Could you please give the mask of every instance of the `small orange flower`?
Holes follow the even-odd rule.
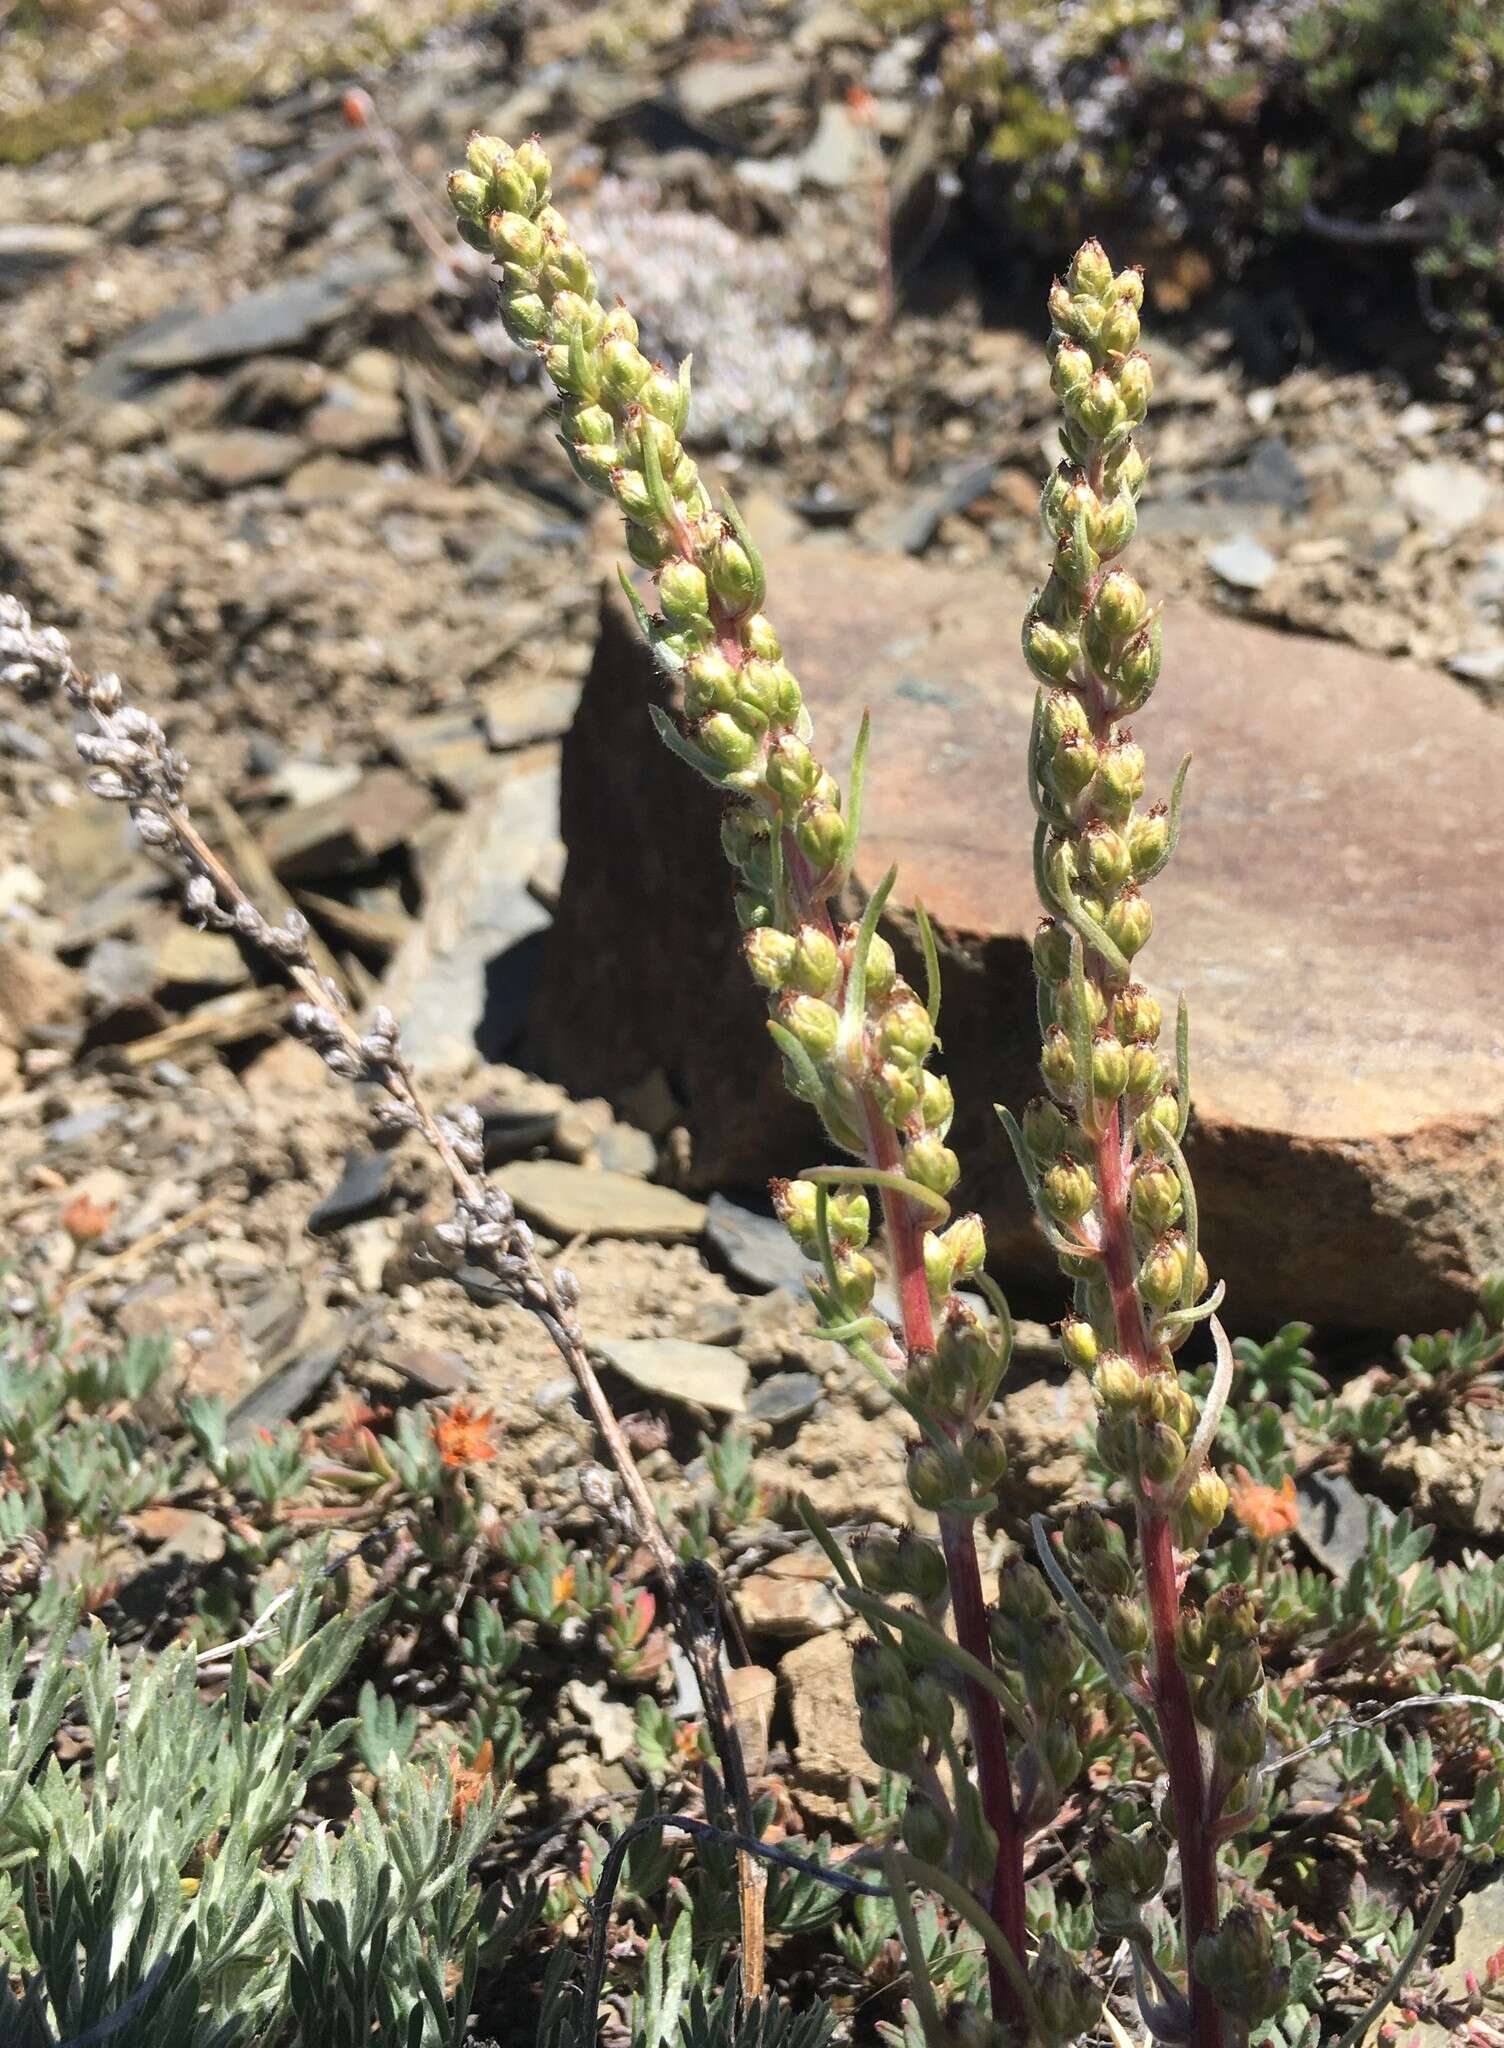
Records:
[[[494,1411],[473,1409],[463,1402],[457,1402],[451,1410],[439,1416],[433,1427],[433,1434],[443,1465],[452,1469],[465,1469],[494,1460],[497,1452],[493,1436]]]
[[[1246,1530],[1259,1542],[1268,1542],[1295,1529],[1298,1522],[1298,1505],[1293,1478],[1287,1473],[1278,1488],[1255,1481],[1245,1467],[1238,1467],[1229,1490],[1233,1513]]]
[[[97,1241],[109,1228],[115,1216],[115,1203],[102,1201],[85,1191],[75,1196],[63,1209],[61,1219],[64,1228],[77,1244]]]
[[[468,1765],[456,1762],[452,1771],[453,1793],[451,1809],[452,1825],[459,1826],[467,1812],[477,1803],[491,1783],[494,1764],[494,1754],[492,1740],[488,1737],[481,1744],[472,1763]]]

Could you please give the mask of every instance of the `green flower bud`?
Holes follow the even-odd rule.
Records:
[[[1091,352],[1073,339],[1062,339],[1055,351],[1051,368],[1051,387],[1057,397],[1067,404],[1087,389],[1093,379],[1094,367]],[[1068,294],[1058,285],[1059,303],[1064,316],[1061,325],[1070,318]],[[1052,292],[1052,315],[1056,310],[1056,295]]]
[[[901,1590],[898,1574],[898,1539],[885,1529],[871,1528],[857,1537],[852,1546],[852,1558],[864,1587],[869,1591],[884,1598]]]
[[[873,1762],[882,1768],[906,1773],[912,1766],[920,1745],[920,1730],[905,1692],[876,1695],[861,1708],[860,1731],[863,1745]]]
[[[963,1501],[970,1496],[966,1473],[957,1453],[942,1453],[935,1445],[925,1442],[916,1446],[910,1451],[907,1464],[907,1479],[910,1493],[919,1507],[938,1512],[955,1502]]]
[[[1138,1440],[1139,1467],[1145,1479],[1154,1485],[1165,1485],[1175,1478],[1185,1461],[1186,1447],[1180,1435],[1165,1422],[1150,1422],[1140,1425]]]
[[[772,991],[781,990],[789,986],[797,949],[796,941],[789,935],[773,928],[764,927],[745,933],[743,940],[743,952],[753,977],[760,986]]]
[[[562,289],[574,291],[588,298],[595,296],[596,280],[582,248],[572,240],[566,239],[548,241],[542,268],[542,279],[557,291]]]
[[[1105,560],[1119,554],[1134,538],[1137,527],[1137,514],[1135,500],[1127,490],[1120,490],[1103,509],[1093,539],[1100,557]]]
[[[1104,1611],[1103,1626],[1109,1642],[1120,1655],[1129,1656],[1141,1654],[1147,1646],[1149,1634],[1147,1617],[1141,1605],[1135,1600],[1120,1596],[1109,1600]]]
[[[727,714],[717,713],[698,725],[694,734],[696,743],[724,773],[732,773],[747,768],[758,755],[758,741]]]
[[[1083,434],[1094,440],[1105,439],[1127,422],[1127,407],[1113,375],[1105,370],[1097,370],[1086,384],[1063,396],[1068,416]]]
[[[633,561],[645,569],[656,570],[674,553],[674,547],[656,527],[634,522],[626,525],[625,538],[628,551]],[[613,472],[611,486],[614,494],[616,489],[617,473]]]
[[[763,613],[756,613],[741,622],[740,629],[743,644],[748,654],[755,658],[777,661],[782,658],[782,646],[772,622]]]
[[[935,1136],[928,1135],[909,1142],[904,1153],[904,1171],[907,1176],[942,1196],[947,1195],[960,1176],[960,1163],[956,1154]]]
[[[451,203],[461,218],[473,222],[483,222],[492,211],[498,210],[494,204],[489,173],[478,174],[468,170],[452,172],[446,180],[446,189]]]
[[[1051,983],[1067,978],[1070,971],[1071,950],[1069,928],[1052,917],[1046,917],[1037,925],[1032,942],[1032,954],[1036,972],[1043,981]]]
[[[984,1326],[969,1308],[956,1299],[949,1306],[937,1340],[937,1368],[947,1382],[955,1387],[961,1405],[970,1412],[985,1406],[993,1399],[1007,1363],[1006,1349],[999,1334]]]
[[[753,889],[738,890],[733,897],[733,905],[739,928],[744,931],[764,928],[773,921],[773,907],[765,895]]]
[[[1031,614],[1024,623],[1022,643],[1026,663],[1037,680],[1047,685],[1062,682],[1068,678],[1080,656],[1080,643],[1076,635]]]
[[[684,560],[676,560],[667,564],[661,572],[658,585],[659,599],[666,617],[675,622],[683,622],[708,616],[709,596],[705,575],[696,564]]]
[[[1153,620],[1139,629],[1123,650],[1112,675],[1112,681],[1125,708],[1136,711],[1147,700],[1157,682],[1162,664],[1162,618],[1157,614]]]
[[[948,1572],[943,1553],[939,1545],[907,1528],[899,1535],[895,1571],[895,1590],[909,1595],[924,1605],[932,1606],[942,1598],[948,1589]]]
[[[652,373],[652,365],[633,343],[623,338],[612,338],[603,343],[600,350],[600,374],[602,390],[610,401],[619,406],[632,402]]]
[[[1110,1545],[1109,1524],[1099,1509],[1078,1503],[1068,1511],[1062,1532],[1066,1547],[1073,1561],[1080,1564],[1092,1557],[1106,1552]]]
[[[920,1092],[919,1113],[926,1129],[944,1134],[953,1119],[955,1105],[952,1088],[945,1077],[925,1069],[920,1076]]]
[[[922,1243],[922,1250],[927,1286],[932,1302],[941,1303],[955,1284],[955,1256],[952,1248],[940,1234],[926,1231]]]
[[[1090,1372],[1096,1364],[1099,1353],[1099,1340],[1093,1325],[1085,1318],[1069,1313],[1060,1324],[1059,1338],[1062,1354],[1067,1364],[1075,1369]]]
[[[669,426],[676,435],[682,430],[687,412],[686,393],[678,378],[656,367],[638,390],[636,402],[646,413]]]
[[[1092,1043],[1092,1083],[1094,1096],[1101,1101],[1115,1101],[1126,1089],[1128,1077],[1128,1056],[1120,1041],[1108,1033],[1099,1031]]]
[[[829,997],[836,987],[840,972],[840,961],[837,949],[830,935],[811,924],[801,928],[781,986],[789,986],[811,995]]]
[[[529,176],[533,182],[535,203],[547,203],[551,180],[551,165],[547,155],[536,138],[528,138],[512,152],[511,164],[517,173]]]
[[[1130,353],[1118,368],[1116,374],[1118,392],[1124,405],[1127,419],[1136,425],[1142,421],[1146,414],[1153,387],[1152,367],[1146,354]]]
[[[808,994],[798,993],[785,995],[779,1003],[779,1021],[798,1041],[817,1063],[829,1058],[834,1051],[839,1029],[839,1013],[831,1004]]]
[[[1273,1934],[1264,1912],[1252,1903],[1240,1903],[1229,1908],[1215,1934],[1204,1934],[1197,1943],[1194,1961],[1196,1978],[1208,1988],[1221,2011],[1241,2023],[1244,2032],[1278,2015],[1288,2001],[1290,1970],[1275,1964]]]
[[[852,1648],[852,1691],[859,1704],[864,1706],[874,1700],[891,1696],[906,1697],[909,1683],[908,1668],[901,1653],[892,1644],[863,1636]]]
[[[1250,1770],[1262,1761],[1265,1750],[1265,1724],[1263,1712],[1253,1700],[1242,1699],[1229,1706],[1220,1717],[1214,1732],[1217,1757],[1224,1769],[1237,1773]]]
[[[1180,1220],[1182,1199],[1178,1173],[1165,1161],[1149,1160],[1140,1162],[1135,1170],[1129,1200],[1130,1215],[1135,1228],[1145,1237],[1158,1238]]]
[[[1121,825],[1128,818],[1134,804],[1143,795],[1146,765],[1143,749],[1131,740],[1121,739],[1102,751],[1098,769],[1098,802]]]
[[[822,877],[837,867],[843,857],[845,845],[845,822],[840,812],[830,805],[811,800],[802,810],[795,828],[796,843],[817,877]]]
[[[1070,1030],[1078,1023],[1076,991],[1070,980],[1064,980],[1054,992],[1054,1007],[1057,1020],[1064,1029]],[[1084,984],[1085,996],[1085,1019],[1088,1029],[1094,1031],[1105,1022],[1107,1002],[1095,981],[1086,980]]]
[[[943,1866],[948,1857],[950,1845],[950,1822],[924,1795],[911,1787],[906,1801],[901,1828],[902,1841],[910,1854],[935,1866]]]
[[[1113,1003],[1113,1025],[1116,1035],[1125,1042],[1153,1045],[1158,1039],[1162,1018],[1161,1008],[1157,1000],[1140,984],[1129,983],[1115,995]]]
[[[1157,803],[1145,814],[1134,819],[1128,831],[1130,858],[1135,877],[1142,879],[1157,873],[1164,861],[1169,844],[1170,830],[1167,806]]]
[[[1504,1267],[1486,1273],[1480,1285],[1480,1309],[1487,1327],[1497,1330],[1504,1327]]]
[[[1143,1380],[1132,1362],[1118,1352],[1104,1352],[1099,1360],[1092,1377],[1093,1393],[1099,1409],[1106,1414],[1128,1414],[1137,1411]]]
[[[1076,1057],[1069,1037],[1058,1024],[1051,1024],[1045,1035],[1045,1048],[1039,1059],[1039,1070],[1045,1079],[1045,1086],[1059,1102],[1070,1102],[1076,1088]]]
[[[1181,1386],[1173,1367],[1165,1360],[1149,1373],[1142,1383],[1141,1412],[1146,1420],[1166,1422],[1181,1435],[1189,1435],[1194,1427],[1196,1412],[1194,1401]]]
[[[869,1240],[871,1216],[869,1198],[860,1187],[832,1188],[827,1206],[827,1223],[833,1245],[838,1249],[861,1249]]]
[[[1098,751],[1095,742],[1088,736],[1066,734],[1048,757],[1044,771],[1051,790],[1067,806],[1088,786],[1097,771]]]
[[[610,488],[613,476],[620,467],[620,450],[614,445],[602,446],[586,443],[566,444],[566,451],[575,473],[591,488],[605,490]]]
[[[1158,1096],[1164,1085],[1166,1076],[1164,1064],[1152,1047],[1136,1043],[1128,1048],[1129,1060],[1128,1094],[1135,1097]],[[1152,1149],[1152,1140],[1146,1133],[1142,1116],[1135,1127],[1140,1144]],[[1176,1110],[1176,1119],[1168,1127],[1178,1136],[1178,1112],[1173,1097],[1169,1097],[1171,1107]]]
[[[1104,299],[1114,286],[1114,276],[1104,248],[1098,239],[1090,238],[1081,245],[1073,258],[1066,277],[1066,281],[1072,294],[1083,294]]]
[[[1056,1222],[1067,1225],[1077,1222],[1088,1213],[1096,1199],[1096,1185],[1092,1173],[1084,1163],[1063,1153],[1042,1176],[1040,1182],[1040,1197],[1047,1214]]]
[[[817,1221],[818,1190],[815,1183],[805,1180],[774,1179],[770,1185],[770,1193],[775,1213],[806,1258],[816,1260],[819,1256]]]
[[[1091,618],[1116,640],[1135,634],[1143,624],[1148,614],[1148,603],[1142,588],[1127,571],[1113,569],[1106,575],[1098,586],[1092,602]]]
[[[1139,447],[1131,439],[1119,444],[1107,455],[1104,467],[1104,485],[1107,492],[1114,497],[1123,492],[1136,501],[1141,492],[1147,474],[1148,464]]]
[[[1071,1684],[1079,1664],[1079,1654],[1068,1626],[1057,1613],[1043,1618],[1036,1626],[1029,1646],[1030,1654],[1028,1660],[1034,1678],[1049,1694],[1058,1694]]]
[[[1230,1497],[1228,1489],[1220,1477],[1208,1467],[1202,1470],[1192,1484],[1182,1506],[1178,1531],[1184,1548],[1199,1549],[1220,1525],[1228,1509]]]
[[[1137,308],[1125,299],[1120,298],[1109,307],[1100,334],[1101,346],[1112,355],[1126,356],[1136,347],[1140,332],[1140,322]]]
[[[1065,1147],[1072,1126],[1055,1103],[1044,1097],[1036,1097],[1026,1106],[1022,1126],[1025,1143],[1032,1157],[1038,1162],[1053,1161]]]
[[[836,1293],[844,1310],[851,1316],[860,1315],[870,1307],[876,1288],[876,1272],[870,1261],[860,1254],[842,1247],[836,1254]]]
[[[902,1129],[917,1111],[920,1099],[918,1071],[911,1066],[887,1062],[880,1066],[873,1079],[873,1089],[881,1112],[887,1122],[896,1129]]]
[[[1014,1556],[1005,1561],[999,1576],[998,1611],[1012,1622],[1036,1624],[1053,1613],[1053,1602],[1044,1578],[1036,1567],[1021,1557]]]
[[[1212,1684],[1213,1693],[1219,1707],[1229,1707],[1236,1702],[1253,1700],[1261,1691],[1264,1680],[1262,1657],[1257,1642],[1239,1642],[1227,1645],[1218,1656]]]
[[[934,1043],[934,1027],[926,1007],[914,997],[898,999],[884,1012],[878,1025],[878,1042],[883,1053],[887,1058],[921,1061],[928,1055]]]
[[[1069,734],[1082,739],[1091,739],[1090,721],[1080,698],[1070,690],[1054,689],[1045,698],[1041,709],[1040,724],[1041,742],[1047,752],[1053,752]]]
[[[939,1746],[949,1738],[953,1730],[955,1714],[955,1701],[945,1684],[935,1673],[926,1671],[919,1674],[912,1683],[912,1696],[921,1732],[929,1743]]]
[[[868,950],[865,986],[869,1000],[881,1001],[888,996],[897,978],[896,960],[891,946],[880,934],[874,934]]]
[[[1098,889],[1107,892],[1120,887],[1131,874],[1131,863],[1126,839],[1115,828],[1101,821],[1094,821],[1083,834],[1081,841],[1081,857],[1084,871]]]
[[[1144,1301],[1153,1309],[1164,1310],[1176,1305],[1181,1297],[1185,1275],[1184,1249],[1169,1237],[1162,1237],[1150,1248],[1140,1267],[1137,1279],[1138,1290]]]
[[[648,488],[639,472],[633,469],[624,468],[612,473],[611,490],[621,511],[628,520],[648,524],[656,518]]]
[[[709,646],[693,656],[683,669],[685,708],[690,717],[701,717],[712,711],[729,711],[737,700],[740,673],[718,649]]]
[[[767,784],[787,811],[793,811],[807,798],[819,773],[819,767],[807,746],[792,733],[784,733],[769,747],[764,773]]]
[[[1005,1444],[1000,1434],[989,1426],[979,1426],[972,1433],[964,1452],[968,1472],[977,1493],[991,1491],[1006,1477],[1009,1462]]]
[[[512,340],[522,346],[534,345],[543,338],[548,326],[548,311],[542,299],[536,292],[508,293],[502,304],[501,313],[504,326]]]
[[[486,223],[492,249],[498,261],[515,264],[526,271],[536,271],[542,262],[545,249],[545,235],[534,220],[519,212],[503,211],[492,214]]]

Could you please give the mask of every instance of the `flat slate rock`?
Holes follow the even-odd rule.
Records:
[[[552,1160],[516,1161],[498,1176],[522,1216],[561,1241],[578,1236],[677,1242],[697,1239],[705,1230],[705,1206],[675,1190],[631,1176]]]
[[[643,1393],[727,1415],[740,1415],[746,1411],[750,1373],[745,1363],[734,1351],[678,1338],[602,1339],[596,1348],[611,1367]]]
[[[714,1191],[707,1205],[706,1237],[709,1246],[724,1263],[733,1278],[747,1288],[757,1292],[787,1291],[802,1300],[807,1299],[806,1278],[817,1270],[805,1260],[785,1228],[776,1218],[747,1208]]]
[[[1481,1274],[1504,1257],[1504,1013],[1497,998],[1498,876],[1504,865],[1504,723],[1440,673],[1177,603],[1169,608],[1162,689],[1133,725],[1150,754],[1151,791],[1166,792],[1181,755],[1194,751],[1181,851],[1153,892],[1157,929],[1140,967],[1171,1013],[1179,988],[1190,996],[1195,1121],[1191,1144],[1208,1259],[1227,1282],[1232,1326],[1300,1316],[1329,1325],[1427,1329],[1466,1318]],[[865,707],[874,719],[856,897],[900,863],[887,931],[917,977],[912,905],[920,897],[936,923],[946,975],[945,1060],[959,1106],[954,1139],[966,1170],[959,1197],[985,1214],[999,1267],[1055,1279],[990,1107],[1037,1094],[1037,1019],[1027,942],[1037,920],[1023,764],[1034,691],[1014,644],[1027,590],[999,585],[992,566],[966,571],[816,539],[770,552],[770,607],[814,714],[821,755],[844,769]],[[808,1112],[784,1096],[766,1038],[763,1006],[745,975],[718,836],[721,802],[656,741],[646,709],[670,689],[644,654],[624,601],[607,593],[597,654],[563,755],[562,830],[570,854],[531,1025],[536,1053],[575,1094],[620,1096],[658,1067],[671,1074],[691,1132],[697,1186],[747,1185],[804,1167],[827,1150]]]
[[[160,372],[196,368],[301,345],[331,324],[358,290],[393,276],[404,266],[392,251],[371,257],[338,261],[321,272],[252,290],[218,311],[193,317],[165,331],[145,331],[122,349],[122,360],[133,370]]]

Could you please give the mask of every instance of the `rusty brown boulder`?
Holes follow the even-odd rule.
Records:
[[[1442,675],[1180,604],[1167,617],[1165,680],[1136,729],[1164,790],[1182,753],[1194,752],[1181,851],[1154,891],[1156,930],[1141,971],[1163,997],[1185,988],[1191,1007],[1195,1117],[1190,1140],[1210,1261],[1227,1280],[1234,1327],[1297,1314],[1328,1325],[1422,1328],[1466,1315],[1479,1274],[1504,1257],[1503,723]],[[899,862],[890,933],[903,958],[917,896],[937,923],[945,966],[944,1057],[960,1105],[954,1137],[966,1171],[960,1194],[986,1215],[1001,1272],[1043,1278],[1050,1269],[990,1105],[1037,1093],[1034,994],[1026,941],[1037,917],[1022,764],[1033,696],[1014,631],[1026,593],[967,572],[810,541],[770,561],[770,607],[813,710],[821,754],[843,772],[864,706],[874,714],[859,890]],[[696,1186],[755,1182],[822,1157],[822,1136],[781,1091],[759,1001],[743,971],[717,835],[719,801],[655,739],[645,707],[667,697],[619,597],[605,600],[599,647],[564,758],[563,829],[570,856],[534,1019],[535,1056],[578,1093],[621,1095],[661,1068],[687,1113]]]

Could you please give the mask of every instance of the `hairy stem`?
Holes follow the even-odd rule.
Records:
[[[1141,1497],[1137,1510],[1139,1549],[1154,1649],[1153,1690],[1164,1743],[1181,1867],[1182,1908],[1195,2048],[1224,2048],[1223,2020],[1208,1990],[1195,1979],[1194,1954],[1201,1935],[1214,1933],[1218,1922],[1216,1852],[1200,1738],[1187,1681],[1175,1650],[1180,1603],[1173,1532],[1167,1516]],[[1102,1250],[1113,1298],[1120,1348],[1144,1377],[1150,1369],[1139,1297],[1133,1283],[1132,1240],[1124,1177],[1119,1113],[1115,1107],[1097,1143]]]
[[[997,1857],[987,1904],[1022,1969],[1026,1962],[1024,1840],[1013,1792],[1005,1728],[999,1702],[972,1678],[963,1679],[963,1693],[984,1814],[998,1841]],[[933,1321],[922,1253],[922,1225],[911,1202],[896,1191],[883,1189],[882,1202],[908,1356],[934,1347]],[[941,1531],[957,1642],[974,1658],[991,1668],[992,1655],[973,1521],[956,1515],[941,1515]],[[892,1128],[869,1106],[868,1117],[870,1163],[882,1170],[891,1170],[900,1163],[900,1148]],[[1016,1985],[996,1957],[988,1954],[989,1982],[994,2014],[1000,2018],[1021,2018]]]

